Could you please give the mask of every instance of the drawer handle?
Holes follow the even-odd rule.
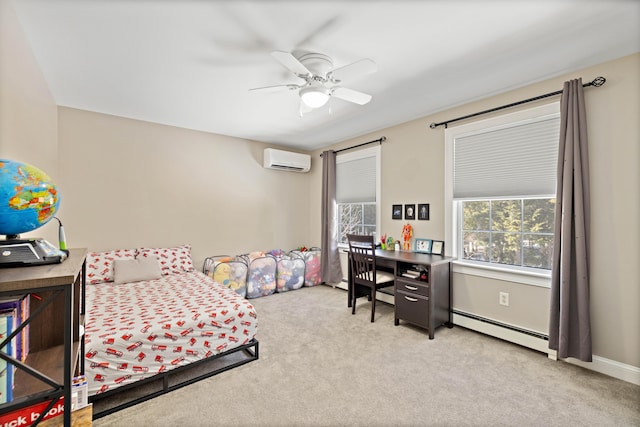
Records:
[[[407,285],[406,284],[404,285],[406,289],[413,291],[417,291],[418,289],[418,288],[413,286]]]
[[[407,297],[409,296],[404,296],[405,299],[411,302],[417,302],[418,300],[417,298]]]

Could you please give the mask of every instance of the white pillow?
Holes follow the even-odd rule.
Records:
[[[148,258],[126,259],[114,259],[114,283],[118,284],[156,279],[162,277],[160,265],[157,258],[153,257]]]

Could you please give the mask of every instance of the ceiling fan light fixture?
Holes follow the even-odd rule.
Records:
[[[329,99],[329,95],[327,89],[323,87],[308,87],[300,90],[300,96],[302,100],[308,107],[313,108],[317,108],[321,107],[325,105]]]

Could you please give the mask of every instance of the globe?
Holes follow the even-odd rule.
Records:
[[[34,166],[28,164],[10,160],[0,159],[0,235],[14,236],[37,229],[45,224],[53,218],[59,207],[60,197],[56,185],[46,173]]]

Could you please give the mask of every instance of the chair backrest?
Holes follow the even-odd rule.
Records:
[[[376,268],[375,245],[374,236],[354,235],[347,235],[349,245],[352,273],[355,281],[358,282],[362,281],[376,283]]]

